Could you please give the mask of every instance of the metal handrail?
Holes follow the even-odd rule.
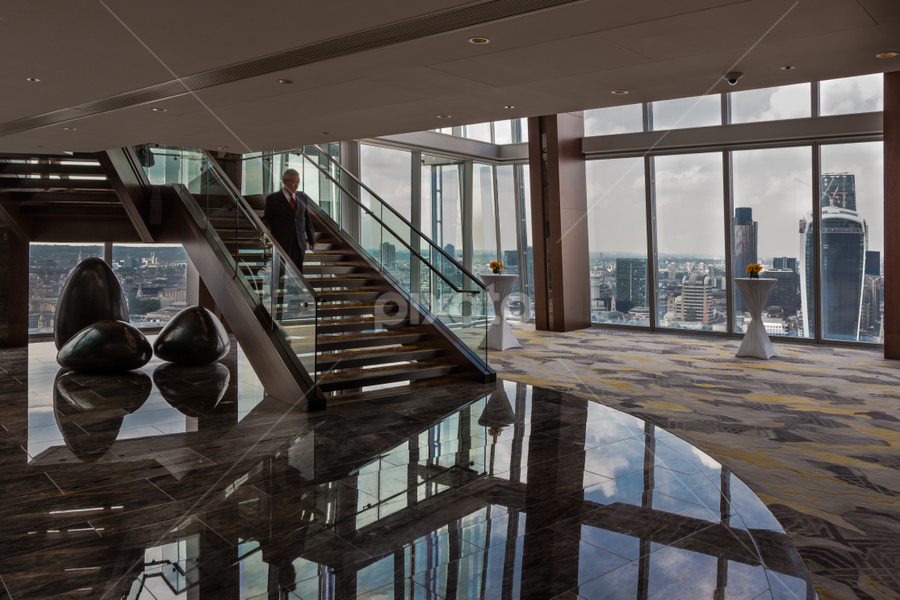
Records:
[[[331,181],[374,220],[389,232],[417,258],[446,283],[455,293],[474,294],[480,294],[481,290],[472,290],[460,289],[452,282],[426,258],[386,224],[370,209],[360,202],[358,198],[333,177],[329,172],[315,162],[301,150],[297,149],[292,151],[301,155],[305,158],[327,178]],[[451,258],[454,264],[471,279],[477,283],[482,289],[486,289],[483,283],[459,265],[459,263]],[[432,247],[440,249],[418,230],[410,225],[415,234],[426,239]],[[450,257],[442,251],[443,256]],[[387,205],[379,198],[383,205]]]
[[[271,233],[231,180],[227,176],[213,157],[209,155],[208,151],[202,150],[203,155],[210,165],[220,182],[229,190],[244,214],[254,225],[260,233],[264,233],[281,257],[303,284],[307,290],[317,302],[321,298],[302,273]]]
[[[482,289],[486,289],[484,284],[473,274],[454,258],[432,241],[432,240],[413,225],[401,214],[393,207],[382,199],[370,188],[354,175],[342,167],[330,154],[326,152],[319,146],[314,144],[313,146],[333,164],[344,173],[350,176],[357,184],[368,192],[372,197],[377,199],[381,204],[387,208],[396,216],[442,255],[451,261],[456,267],[479,285]]]

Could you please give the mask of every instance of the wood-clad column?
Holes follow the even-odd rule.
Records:
[[[531,185],[535,299],[535,321],[537,330],[567,331],[591,327],[586,172],[582,144],[584,126],[583,113],[564,113],[557,115],[529,118],[529,157]]]
[[[28,268],[29,246],[27,241],[14,234],[12,229],[0,226],[0,347],[16,347],[28,345],[28,297],[29,291]]]
[[[900,226],[900,71],[884,73],[884,232],[895,232]],[[884,336],[885,358],[900,359],[900,235],[886,235],[884,242],[885,261],[884,274]]]

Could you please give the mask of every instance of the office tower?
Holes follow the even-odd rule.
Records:
[[[518,250],[505,250],[504,253],[503,266],[504,264],[504,272],[509,272],[516,273],[518,264]]]
[[[823,337],[830,339],[859,340],[861,308],[863,294],[867,239],[867,226],[865,221],[856,211],[855,176],[851,174],[822,174],[821,219],[821,253]],[[800,223],[801,242],[800,283],[803,302],[802,319],[805,336],[813,332],[813,292],[814,230],[811,213],[807,213]]]
[[[396,256],[396,249],[395,245],[389,242],[383,242],[381,246],[381,259],[385,267],[390,268],[394,267]]]
[[[642,307],[648,306],[647,299],[647,260],[643,258],[616,258],[616,291],[615,296],[617,309],[621,312],[626,313],[633,307],[637,306]]]
[[[767,278],[772,278],[777,280],[775,285],[766,303],[766,307],[780,307],[784,312],[786,316],[795,316],[797,311],[800,307],[800,282],[799,275],[795,270],[779,269],[766,271],[763,275]]]
[[[711,306],[712,302],[711,288],[712,280],[698,273],[693,273],[682,280],[682,290],[681,301],[678,307],[677,318],[684,321],[708,323],[713,311]]]
[[[826,173],[822,175],[821,200],[821,207],[830,206],[856,212],[855,179],[855,175],[847,173]]]
[[[869,251],[867,250],[865,254],[865,266],[864,270],[867,275],[872,275],[881,276],[880,251]]]
[[[775,257],[773,260],[773,270],[788,270],[797,271],[797,257]]]
[[[881,341],[881,295],[883,286],[883,282],[880,276],[866,273],[864,277],[864,281],[860,319],[860,337],[868,341]]]
[[[757,262],[757,248],[758,224],[752,220],[752,208],[747,207],[735,208],[734,231],[734,250],[733,277],[739,278],[748,276],[746,272],[747,265]],[[735,313],[742,313],[747,311],[746,305],[738,291],[735,295]]]

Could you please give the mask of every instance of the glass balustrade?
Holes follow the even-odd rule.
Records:
[[[148,148],[142,163],[151,183],[155,185],[174,185],[188,209],[221,257],[223,263],[242,287],[248,300],[254,307],[262,306],[271,318],[272,328],[280,332],[280,343],[287,345],[298,358],[313,381],[316,375],[316,346],[317,294],[267,231],[256,212],[225,177],[212,159],[202,151],[171,147]]]

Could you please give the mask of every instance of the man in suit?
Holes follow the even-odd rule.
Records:
[[[295,264],[302,272],[304,259],[307,247],[312,251],[315,247],[315,237],[313,225],[308,209],[309,197],[299,190],[300,174],[294,169],[287,169],[282,176],[283,189],[268,196],[262,221],[270,230],[272,235]]]

